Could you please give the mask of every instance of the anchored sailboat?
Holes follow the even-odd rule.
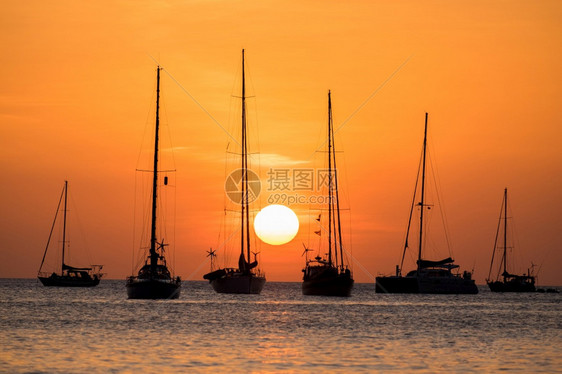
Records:
[[[152,185],[151,216],[151,228],[150,247],[149,254],[144,264],[139,271],[137,276],[131,276],[127,278],[126,286],[129,299],[174,299],[180,296],[181,282],[180,277],[174,278],[169,271],[164,254],[164,248],[167,244],[163,241],[157,242],[157,233],[156,220],[157,214],[158,180],[158,158],[159,136],[159,109],[160,87],[160,72],[161,68],[157,66],[157,73],[156,118]]]
[[[392,276],[384,276],[376,277],[376,292],[381,293],[411,293],[444,294],[477,294],[478,290],[470,272],[465,271],[462,276],[451,271],[454,269],[458,269],[460,265],[454,264],[454,260],[450,257],[437,261],[432,261],[423,259],[424,215],[425,209],[430,209],[430,207],[425,201],[426,160],[427,140],[427,128],[428,114],[426,113],[423,145],[421,183],[420,202],[414,205],[417,188],[417,181],[411,208],[406,239],[401,264],[396,266],[396,274]],[[405,277],[401,274],[403,262],[408,245],[408,238],[414,206],[420,206],[419,235],[417,269],[410,271]]]
[[[249,208],[249,200],[250,194],[248,178],[248,159],[246,109],[246,97],[244,59],[244,50],[242,50],[242,130],[241,145],[242,149],[241,182],[241,233],[240,254],[238,264],[238,268],[220,268],[217,270],[211,269],[211,272],[204,275],[204,279],[208,280],[215,291],[219,293],[242,294],[260,294],[266,281],[265,275],[259,271],[257,258],[251,262]],[[212,252],[211,261],[215,253]]]
[[[505,188],[504,193],[496,238],[494,246],[487,283],[492,292],[535,292],[535,278],[529,269],[528,274],[518,275],[512,274],[507,271],[507,235],[508,207],[507,188]],[[503,271],[500,275],[504,280],[500,280],[499,270],[495,281],[491,280],[491,274],[496,251],[501,248],[503,249],[501,265],[499,267],[500,270],[503,264]],[[497,246],[498,242],[498,237],[500,233],[500,226],[503,220],[503,248]]]
[[[331,94],[329,90],[328,95],[328,109],[329,113],[328,124],[328,238],[328,258],[323,258],[318,254],[314,259],[310,260],[306,257],[303,279],[302,288],[303,295],[342,296],[350,296],[354,281],[349,267],[345,264],[341,228],[338,182],[332,113]],[[305,255],[309,250],[305,246]]]
[[[101,272],[103,265],[91,265],[91,267],[81,268],[70,266],[65,263],[66,239],[67,206],[68,192],[68,182],[65,181],[51,230],[38,273],[38,278],[44,286],[73,287],[92,287],[98,285],[103,274]],[[49,274],[41,271],[43,266],[57,218],[60,206],[64,198],[63,219],[62,250],[61,271],[60,275],[55,272]]]

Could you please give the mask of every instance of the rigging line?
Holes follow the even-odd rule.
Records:
[[[224,240],[223,243],[222,243],[218,246],[216,250],[222,249],[232,238],[232,237],[240,231],[242,231],[241,230],[240,226],[239,228],[232,232],[229,237]]]
[[[177,188],[178,187],[174,186],[174,192],[173,213],[174,218],[173,227],[173,251],[171,251],[172,259],[172,275],[175,276],[176,262],[176,244],[177,222]]]
[[[194,275],[205,265],[207,260],[206,261],[206,257],[197,267],[193,272],[189,274],[189,276],[184,280],[189,280],[193,279]]]
[[[352,243],[353,237],[351,217],[351,212],[348,216],[348,220],[349,236],[348,241],[347,248],[350,248],[349,253],[350,251],[351,256],[353,256],[353,241]],[[347,257],[348,265],[353,269],[352,265],[352,261],[351,263]]]
[[[359,111],[392,79],[410,60],[414,55],[410,55],[399,67],[370,94],[358,107],[340,126],[336,128],[334,134],[338,133]],[[322,143],[314,152],[320,150],[328,140],[326,138]],[[309,157],[310,158],[313,156]]]
[[[160,104],[162,115],[165,119],[164,121],[160,118],[161,126],[167,129],[168,140],[170,147],[169,149],[170,151],[172,162],[173,167],[175,172],[176,164],[175,153],[175,149],[174,145],[172,141],[171,130],[168,119],[166,102],[164,98],[165,94],[161,93],[160,98],[161,103]],[[165,152],[168,151],[164,148],[160,151]],[[164,172],[169,170],[160,170],[160,172]],[[162,82],[161,85],[162,87]]]
[[[501,273],[502,275],[501,268],[501,264],[498,268],[497,274],[496,275],[496,279],[499,280]],[[503,263],[505,256],[505,255],[502,251],[502,256],[500,260]]]
[[[235,138],[221,125],[217,119],[216,119],[200,104],[174,76],[155,59],[152,55],[148,54],[149,57],[163,69],[166,73],[178,86],[183,92],[191,98],[193,102],[211,118],[229,137],[236,143],[241,146]]]
[[[351,212],[347,215],[348,225],[347,224],[349,235],[346,246],[350,248],[350,252],[353,253],[353,247],[352,240],[353,236],[352,231],[352,223]],[[343,155],[343,162],[344,166],[343,170],[344,177],[346,186],[350,186],[349,179],[348,171],[345,165],[347,165],[346,153],[342,151]],[[343,196],[347,203],[348,208],[343,210],[347,210],[351,211],[351,199],[349,193],[343,192]],[[342,137],[340,137],[340,143],[344,143]],[[352,265],[348,258],[348,265]],[[345,149],[345,145],[339,148]],[[343,262],[343,257],[342,260]]]
[[[74,192],[71,194],[69,194],[70,205],[73,207],[76,213],[73,215],[73,219],[78,227],[79,233],[82,240],[82,244],[84,247],[85,252],[89,262],[89,264],[95,263],[90,250],[90,246],[84,228],[80,219],[80,215],[78,211],[78,205],[74,197],[75,193]]]
[[[341,233],[341,225],[340,210],[339,197],[338,178],[335,153],[333,156],[334,171],[335,193],[336,202],[337,216],[337,232],[338,238],[337,242],[339,243],[340,251],[340,257],[341,267],[343,268],[344,264],[343,253],[342,249],[343,245]],[[335,141],[333,137],[332,138],[333,150],[335,150]],[[336,228],[334,225],[334,229]],[[333,127],[332,130],[333,132]]]
[[[151,109],[152,105],[151,103],[147,112],[147,116],[145,121],[144,132],[143,131],[142,139],[140,143],[138,156],[136,166],[137,164],[137,166],[136,170],[140,164],[141,156],[143,153],[143,144],[144,146],[146,136],[148,131],[150,118],[151,114]],[[153,92],[150,103],[151,102],[152,103],[154,98],[156,94],[157,93]]]
[[[133,213],[133,223],[132,242],[132,246],[131,267],[131,275],[134,275],[135,265],[134,267],[135,253],[135,247],[136,225],[136,218],[137,212],[136,214],[137,198],[137,180],[138,178],[135,172],[134,198]]]
[[[511,249],[511,255],[512,271],[517,271],[515,270],[522,271],[527,267],[522,267],[522,258],[516,255],[517,253],[521,253],[519,250],[521,247],[518,234],[517,236],[518,231],[519,232],[516,226],[515,216],[512,208],[514,205],[511,199],[508,208],[508,217],[511,222],[511,229],[509,233],[511,237],[511,241],[512,245],[509,249]],[[507,247],[507,243],[505,246]]]
[[[375,276],[368,271],[348,250],[344,248],[343,251],[344,249],[345,254],[349,256],[361,269],[365,274],[369,276],[369,278],[373,281],[375,280]]]
[[[400,264],[400,270],[402,270],[406,251],[409,247],[408,241],[412,218],[415,204],[416,194],[418,183],[420,178],[420,174],[422,161],[422,156],[420,153],[420,156],[414,189],[414,194],[413,192],[412,200],[407,228],[405,236],[404,248],[402,258]],[[421,152],[423,153],[423,147]]]
[[[548,256],[551,251],[553,247],[551,246],[549,246],[548,249],[544,255],[542,261],[541,261],[535,276],[537,279],[537,284],[538,282],[538,277],[544,264],[544,263],[548,257]]]
[[[150,214],[145,213],[151,211],[151,199],[150,194],[152,187],[148,188],[150,183],[143,181],[149,176],[141,174],[141,184],[140,182],[141,193],[136,193],[135,208],[136,213],[136,206],[137,196],[143,196],[140,198],[142,215],[141,224],[141,234],[138,243],[137,255],[134,257],[134,238],[133,241],[133,270],[140,267],[145,259],[146,252],[150,247],[143,247],[143,243],[150,242]],[[135,179],[135,189],[137,189],[137,179]],[[137,213],[135,214],[135,222],[136,220]],[[136,257],[136,266],[134,260]]]
[[[253,118],[253,126],[250,126],[251,135],[253,133],[257,139],[256,143],[256,147],[258,150],[258,155],[260,152],[260,132],[259,119],[256,114]],[[246,86],[251,86],[251,92],[254,93],[256,92],[252,75],[251,76],[252,69],[248,66],[250,66],[250,62],[246,59],[245,60],[246,69],[245,67]],[[255,114],[259,113],[258,109],[257,100],[251,100],[251,104],[253,107],[253,113]],[[252,98],[256,98],[255,94],[250,96],[246,95],[244,99]],[[250,157],[250,162],[254,153],[248,152],[247,153]],[[247,114],[248,110],[246,108],[246,117],[248,122],[248,118]],[[258,160],[259,163],[259,157]]]
[[[494,259],[497,246],[497,242],[499,234],[501,223],[501,217],[503,209],[504,203],[504,199],[502,199],[502,203],[500,209],[500,213],[498,221],[498,225],[497,227],[496,234],[494,242],[494,246],[493,250],[492,255],[488,277],[488,280],[491,281],[491,273],[493,266]]]
[[[56,219],[58,215],[64,192],[64,188],[63,188],[55,214],[55,218],[54,218],[53,222],[48,239],[44,253],[38,273],[40,273],[43,265],[52,235],[56,223]]]
[[[433,176],[438,205],[439,205],[439,210],[441,217],[442,222],[446,241],[450,257],[453,257],[451,246],[451,242],[449,237],[444,204],[441,201],[440,192],[439,192],[441,188],[439,176],[435,165],[436,161],[434,159],[434,155],[435,153],[432,145],[430,145],[431,151],[429,152],[430,164],[433,172]]]
[[[337,252],[338,246],[340,250],[340,253],[342,250],[352,258],[353,258],[352,254],[343,247],[343,245],[339,246],[338,244],[337,238],[335,239],[334,240],[334,251]],[[319,227],[320,225],[320,230],[325,233],[326,232],[328,232],[328,228],[327,230],[326,227],[319,222],[318,223]],[[318,251],[320,254],[320,245]],[[322,237],[322,235],[320,235],[320,240]],[[338,267],[338,265],[336,262],[336,267]],[[353,259],[356,261],[358,260]],[[343,262],[342,265],[343,267]]]

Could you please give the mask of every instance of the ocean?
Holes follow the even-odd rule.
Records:
[[[217,295],[206,281],[183,281],[180,299],[160,301],[126,299],[125,280],[103,280],[96,288],[46,288],[34,279],[0,279],[0,373],[167,373],[172,372],[301,373],[413,372],[424,373],[447,372],[562,372],[562,294],[494,294],[481,286],[479,295],[376,295],[374,284],[356,284],[351,298],[302,296],[299,283],[267,282],[261,295]]]

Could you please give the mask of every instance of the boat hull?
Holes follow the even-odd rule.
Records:
[[[302,284],[302,291],[303,295],[322,296],[328,296],[349,297],[353,288],[354,280],[344,275],[340,275],[332,278],[317,280],[305,280]]]
[[[324,264],[321,265],[307,265],[303,270],[304,274],[302,286],[302,291],[303,295],[331,296],[350,297],[354,282],[350,270],[340,271],[335,267]]]
[[[253,274],[226,274],[226,275],[211,280],[210,283],[213,288],[217,293],[238,294],[260,294],[265,284],[266,280],[264,276],[257,276]]]
[[[148,279],[128,279],[126,286],[127,290],[128,299],[176,299],[180,297],[181,285],[179,281],[170,280]]]
[[[54,274],[48,277],[43,277],[39,276],[38,278],[44,286],[53,287],[93,287],[98,285],[100,281],[99,277],[89,278],[80,278]]]
[[[409,293],[432,294],[478,294],[478,289],[473,279],[467,279],[455,276],[447,277],[414,277],[389,276],[387,277],[376,277],[375,292],[380,293]]]
[[[386,277],[376,277],[375,292],[380,293],[419,293],[419,285],[416,277],[388,276]]]
[[[508,282],[494,281],[496,282],[487,282],[491,292],[535,292],[536,289],[533,283],[527,282],[518,282],[514,281]]]

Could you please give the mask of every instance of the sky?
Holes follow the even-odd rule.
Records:
[[[483,284],[488,274],[504,187],[508,187],[515,240],[513,246],[515,271],[525,271],[534,263],[540,285],[562,285],[561,217],[562,205],[562,131],[559,108],[562,98],[562,4],[558,1],[218,1],[33,1],[4,3],[0,19],[1,70],[0,103],[1,180],[0,277],[36,277],[64,179],[69,181],[79,223],[70,223],[72,249],[83,243],[94,262],[104,264],[107,278],[122,279],[133,272],[142,224],[143,175],[135,169],[145,169],[154,117],[156,63],[162,65],[162,164],[173,179],[165,212],[173,223],[168,232],[175,273],[187,280],[200,280],[210,266],[206,251],[213,246],[224,259],[233,258],[224,243],[225,180],[238,136],[241,50],[246,49],[249,133],[253,164],[262,181],[262,190],[256,206],[265,206],[276,194],[312,196],[316,191],[272,190],[267,172],[321,169],[327,122],[327,91],[331,90],[341,184],[343,232],[357,282],[373,282],[376,275],[392,273],[401,256],[423,137],[424,114],[429,112],[429,145],[439,185],[439,202],[447,223],[450,249],[437,247],[426,255],[435,259],[451,254],[463,270],[473,270],[477,283]],[[270,281],[300,281],[304,264],[303,245],[317,248],[314,205],[300,203],[291,205],[301,220],[300,232],[292,242],[281,246],[259,245],[261,267]],[[414,267],[411,253],[404,270]]]

